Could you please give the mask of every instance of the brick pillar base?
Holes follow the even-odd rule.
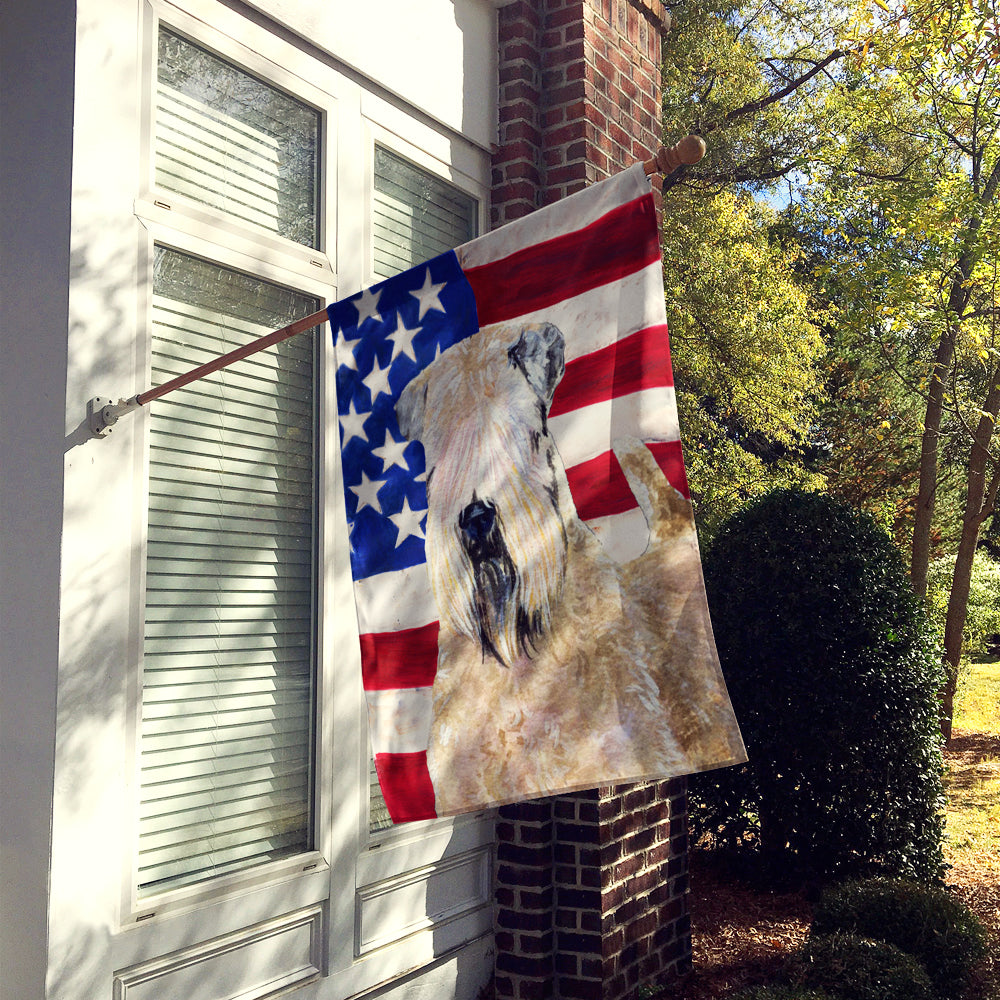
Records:
[[[497,825],[498,857],[496,891],[496,997],[517,1000],[580,998],[584,1000],[621,1000],[644,984],[661,983],[689,971],[691,960],[687,862],[686,779],[605,787],[502,808]]]

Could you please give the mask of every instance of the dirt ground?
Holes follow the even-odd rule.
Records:
[[[690,903],[693,944],[693,972],[660,994],[661,1000],[723,1000],[743,988],[772,981],[789,955],[806,940],[811,920],[812,905],[808,888],[793,892],[772,892],[744,884],[723,868],[712,852],[695,850],[690,853],[691,881]],[[991,936],[991,954],[971,985],[969,1000],[1000,1000],[1000,856],[965,852],[960,860],[953,859],[946,884],[981,918]],[[956,734],[945,754],[951,773],[961,773],[991,757],[1000,760],[1000,741],[980,734]]]

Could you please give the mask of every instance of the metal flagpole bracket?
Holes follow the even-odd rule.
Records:
[[[89,400],[87,404],[87,412],[88,422],[92,435],[99,438],[104,438],[109,434],[120,416],[126,413],[138,408],[140,404],[136,396],[126,399],[119,399],[117,403],[108,398],[97,396]]]

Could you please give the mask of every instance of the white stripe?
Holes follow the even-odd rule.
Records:
[[[456,251],[461,266],[465,268],[478,266],[504,258],[531,245],[582,229],[610,211],[650,192],[650,183],[643,170],[640,162],[632,167],[549,206],[544,210],[512,222],[462,246]]]
[[[661,264],[656,262],[622,279],[598,287],[540,310],[524,314],[506,322],[527,324],[549,322],[559,328],[565,338],[565,360],[569,362],[603,348],[640,330],[656,325],[666,324],[665,304]]]
[[[401,630],[423,626],[437,620],[438,616],[425,563],[402,570],[379,574],[354,582],[360,630],[362,634]]]
[[[648,545],[649,535],[647,522],[640,509],[637,507],[622,513],[593,519],[585,522],[595,533],[607,555],[617,563],[623,564],[641,555]]]
[[[676,441],[680,438],[673,387],[657,387],[583,407],[549,419],[548,426],[564,464],[568,468],[589,460],[611,449],[614,442],[624,438],[637,438],[646,442]]]
[[[432,712],[431,686],[412,689],[366,691],[370,734],[374,753],[411,753],[428,749]]]

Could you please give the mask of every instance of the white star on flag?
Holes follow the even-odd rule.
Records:
[[[431,309],[436,309],[443,312],[445,307],[440,303],[439,292],[444,288],[446,283],[433,284],[429,267],[425,273],[424,285],[419,289],[409,293],[419,300],[418,321],[423,319],[424,315]]]
[[[404,456],[404,451],[408,444],[409,440],[396,441],[391,432],[387,429],[383,445],[372,450],[372,454],[379,458],[383,463],[383,471],[387,471],[392,466],[398,466],[406,470],[408,466]]]
[[[389,518],[398,529],[397,548],[410,535],[423,539],[425,536],[420,524],[426,515],[426,510],[413,511],[410,507],[408,498],[404,498],[403,507],[400,513],[389,515]]]
[[[371,480],[362,470],[362,479],[360,485],[348,487],[358,496],[358,504],[357,511],[359,512],[366,506],[370,507],[378,513],[382,513],[378,497],[378,492],[385,484],[386,480]]]
[[[401,354],[406,354],[412,361],[417,361],[412,345],[415,336],[420,330],[419,326],[412,329],[407,328],[401,318],[398,318],[396,329],[391,336],[393,344],[393,351],[390,361],[390,365]]]
[[[371,413],[357,413],[353,399],[349,407],[349,413],[340,415],[340,419],[343,431],[343,446],[347,445],[353,437],[358,437],[367,442],[367,436],[364,430],[364,425]]]
[[[381,294],[381,290],[372,291],[371,289],[365,289],[362,293],[360,299],[355,303],[359,316],[357,327],[359,330],[367,319],[374,319],[377,323],[382,323],[382,318],[378,310],[378,305]]]
[[[391,369],[391,361],[384,367],[379,366],[378,362],[376,357],[372,370],[364,379],[364,384],[370,389],[373,406],[378,395],[382,394],[391,395],[392,391],[389,382],[389,373]]]
[[[336,359],[337,365],[357,372],[357,360],[354,351],[345,337],[342,336],[337,338],[336,347]]]

